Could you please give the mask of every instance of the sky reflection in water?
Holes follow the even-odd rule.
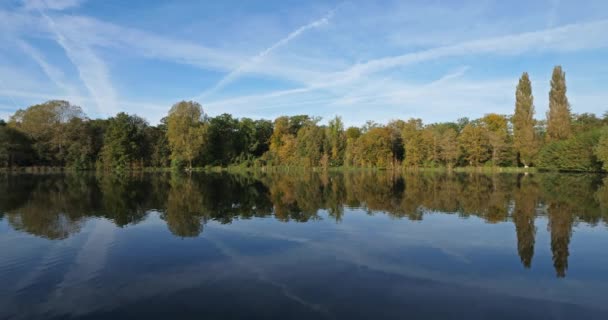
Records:
[[[608,315],[605,298],[608,293],[607,214],[608,193],[601,176],[573,175],[392,174],[385,172],[351,172],[320,174],[198,174],[187,178],[163,173],[126,176],[26,175],[0,177],[0,279],[5,289],[0,292],[0,318],[92,318],[167,317],[336,319],[341,318],[512,318],[521,317],[603,319]]]

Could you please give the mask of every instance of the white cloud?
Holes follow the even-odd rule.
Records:
[[[366,75],[426,61],[459,56],[469,56],[482,54],[515,55],[530,52],[558,51],[559,52],[601,48],[608,47],[608,33],[604,32],[608,29],[608,20],[600,20],[595,22],[568,25],[544,30],[464,42],[458,44],[430,49],[417,52],[371,60],[365,63],[357,64],[346,70],[330,76],[327,80],[328,84],[350,81]]]
[[[355,121],[365,118],[418,116],[435,120],[445,115],[470,116],[491,111],[503,112],[512,108],[512,93],[515,83],[511,74],[476,69],[477,79],[464,78],[465,69],[457,70],[433,81],[420,76],[419,64],[428,65],[430,74],[451,69],[456,58],[517,56],[523,64],[531,54],[559,53],[564,55],[608,47],[608,20],[566,19],[555,10],[555,18],[544,31],[520,32],[545,26],[546,12],[527,13],[517,17],[502,15],[498,21],[488,21],[488,8],[496,10],[494,4],[471,2],[465,8],[454,11],[452,7],[443,4],[410,10],[413,5],[409,4],[397,9],[390,5],[371,6],[377,11],[367,12],[368,5],[348,5],[344,10],[349,12],[333,17],[332,13],[296,29],[277,42],[255,54],[251,47],[264,48],[254,36],[257,30],[250,24],[245,37],[232,29],[225,42],[206,38],[185,40],[184,34],[163,34],[101,21],[92,17],[68,15],[58,12],[49,12],[54,28],[32,11],[0,12],[0,37],[27,39],[26,47],[21,47],[42,69],[61,91],[72,97],[82,96],[70,84],[51,58],[36,41],[41,38],[52,38],[59,43],[78,70],[81,79],[93,98],[84,97],[83,101],[94,102],[109,114],[119,110],[117,92],[111,80],[110,68],[98,53],[113,53],[113,59],[131,58],[160,60],[196,67],[186,71],[192,74],[208,72],[212,78],[217,71],[227,74],[201,96],[216,100],[202,103],[210,114],[231,112],[238,116],[270,116],[286,113],[336,114],[336,110]],[[261,79],[260,84],[248,86],[245,95],[237,96],[225,86],[247,75],[246,81]],[[159,118],[170,106],[164,102],[155,107],[150,119]],[[468,33],[464,27],[452,32],[450,26],[470,20],[474,32]],[[64,0],[50,4],[58,9],[76,6],[81,2]],[[543,90],[537,98],[539,117],[547,95]],[[48,0],[30,1],[32,9],[38,3],[48,6],[39,10],[51,10]],[[573,91],[571,101],[590,101],[578,94]],[[132,112],[142,113],[135,105],[144,103],[131,101]],[[326,26],[322,32],[301,35],[322,26]],[[551,25],[567,21],[579,22],[556,27]],[[517,26],[505,25],[507,18],[513,18]],[[436,23],[427,17],[450,20]],[[48,87],[36,89],[42,97]],[[224,43],[219,47],[209,47],[208,43]],[[19,91],[19,85],[2,91]],[[214,23],[201,22],[199,29]],[[597,90],[584,94],[594,98]],[[35,92],[30,86],[21,92]],[[214,34],[212,30],[201,33],[205,35]],[[123,70],[111,69],[118,75]],[[171,28],[170,32],[177,32],[180,28]],[[592,18],[607,18],[599,14]],[[476,65],[467,59],[474,70]],[[149,78],[144,81],[163,81]],[[222,38],[221,29],[217,37]]]
[[[261,112],[274,116],[307,113],[327,118],[339,113],[347,125],[360,125],[371,119],[382,123],[395,118],[403,119],[413,117],[436,121],[451,121],[463,116],[477,117],[489,112],[507,113],[512,111],[512,102],[516,79],[471,80],[463,77],[469,67],[462,67],[447,73],[438,79],[424,83],[409,83],[393,78],[369,78],[339,87],[334,87],[332,91],[316,90],[308,91],[301,89],[286,90],[215,101],[206,105],[210,111],[234,112],[241,116],[257,115]]]
[[[92,97],[79,95],[75,96],[68,96],[49,92],[45,92],[33,90],[24,90],[4,88],[0,87],[0,97],[12,97],[18,101],[26,103],[19,107],[14,106],[12,107],[5,106],[0,111],[7,110],[15,110],[36,103],[49,100],[61,100],[65,99],[69,101],[80,101],[80,106],[85,106],[96,103]],[[137,110],[138,115],[143,117],[147,120],[154,124],[159,122],[161,118],[165,116],[173,102],[169,101],[143,101],[121,100],[120,108],[116,112],[123,111],[133,113],[133,110]],[[85,111],[89,117],[111,116],[114,114],[100,114],[95,110],[87,110],[85,107]]]
[[[132,55],[145,58],[162,60],[196,67],[203,70],[232,71],[246,64],[249,60],[240,52],[234,52],[222,49],[208,47],[201,44],[108,23],[90,17],[54,14],[52,18],[56,28],[67,38],[83,46],[113,49],[127,55]],[[318,60],[297,56],[285,57],[270,59],[274,49],[266,52],[266,59],[257,59],[256,64],[249,64],[245,69],[252,74],[287,80],[305,84],[321,77],[327,70],[327,66],[333,65],[337,67],[344,64],[331,62],[326,59]],[[9,38],[38,36],[56,38],[56,34],[49,29],[47,21],[42,20],[36,15],[0,11],[0,34]],[[310,24],[308,28],[317,27],[323,24],[327,20],[321,19]],[[308,29],[298,31],[297,36]],[[294,37],[292,33],[290,40]],[[281,43],[279,47],[285,44]]]
[[[276,98],[276,96],[285,96],[320,90],[330,90],[342,96],[334,100],[339,105],[356,105],[360,103],[362,98],[357,98],[349,94],[350,90],[354,90],[360,94],[365,86],[373,86],[375,81],[371,76],[375,74],[427,61],[451,57],[485,54],[506,55],[515,55],[535,51],[572,51],[608,47],[608,34],[603,31],[608,29],[608,20],[600,20],[595,22],[568,25],[544,30],[465,42],[458,44],[410,53],[402,55],[377,59],[355,65],[342,71],[327,74],[318,81],[302,88],[276,91],[276,93],[245,97],[241,100],[229,98],[228,102],[246,101],[251,104],[258,99]],[[392,79],[387,83],[382,82],[376,89],[379,93],[365,99],[374,106],[382,105],[378,98],[385,97],[401,98],[403,104],[408,104],[420,107],[432,103],[439,108],[435,95],[425,103],[405,99],[403,95],[390,90],[399,80]],[[512,84],[509,84],[509,89],[495,98],[503,102],[505,94],[511,95]],[[440,101],[446,104],[446,108],[454,107],[454,102],[448,98]],[[471,85],[465,85],[459,89],[468,89]],[[223,102],[217,102],[210,105],[223,105]],[[473,95],[466,99],[474,99],[474,92],[469,92]],[[259,104],[269,107],[264,101]],[[412,92],[420,92],[418,88]],[[400,88],[404,93],[406,88]],[[398,101],[392,101],[389,106]],[[490,105],[498,106],[496,102]],[[462,103],[462,109],[467,105]],[[503,107],[498,112],[505,111]],[[505,81],[498,81],[504,85]],[[496,94],[500,94],[496,91],[491,90]]]

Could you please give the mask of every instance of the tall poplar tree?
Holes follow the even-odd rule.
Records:
[[[531,83],[527,72],[524,72],[520,78],[516,90],[516,95],[515,112],[513,118],[513,139],[515,151],[517,152],[520,162],[526,167],[530,165],[534,156],[537,152],[537,148],[534,125],[535,125],[533,97]]]
[[[566,94],[567,89],[566,86],[565,73],[560,66],[556,66],[553,71],[551,82],[551,89],[549,95],[549,110],[547,113],[547,141],[557,141],[566,139],[571,136],[571,117],[570,106]]]

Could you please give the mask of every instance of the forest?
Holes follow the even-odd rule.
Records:
[[[0,166],[3,170],[63,168],[74,170],[124,171],[151,168],[170,168],[189,171],[196,168],[237,166],[245,168],[256,167],[304,167],[308,168],[359,167],[385,169],[479,167],[534,167],[541,170],[596,172],[608,170],[608,113],[601,117],[588,113],[574,114],[568,101],[565,72],[557,65],[552,74],[548,109],[545,119],[536,119],[532,84],[528,74],[524,72],[516,85],[514,113],[510,115],[490,113],[479,119],[461,118],[451,122],[425,124],[421,119],[393,120],[385,124],[369,121],[360,127],[346,127],[339,116],[322,125],[320,118],[307,115],[282,116],[273,120],[240,118],[225,113],[214,117],[206,115],[201,105],[193,101],[182,101],[173,105],[158,125],[151,125],[142,117],[122,112],[108,119],[89,119],[80,108],[67,101],[53,100],[16,111],[7,122],[0,120]]]

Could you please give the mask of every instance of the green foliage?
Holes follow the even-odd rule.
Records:
[[[516,89],[516,97],[515,112],[512,118],[513,128],[513,146],[520,162],[525,166],[529,166],[534,158],[538,149],[536,133],[534,128],[535,124],[534,115],[534,107],[531,83],[528,75],[525,71],[520,79]]]
[[[32,142],[32,147],[36,156],[36,162],[45,165],[54,165],[61,166],[66,164],[66,157],[68,146],[71,142],[65,125],[75,118],[84,119],[85,117],[80,107],[74,106],[66,101],[55,100],[32,106],[24,110],[18,110],[10,119],[9,125],[26,135]]]
[[[0,124],[0,167],[4,167],[23,166],[31,164],[34,159],[34,153],[31,146],[31,140],[23,133],[4,124]]]
[[[68,139],[68,143],[66,148],[65,161],[66,166],[79,170],[93,169],[99,153],[103,145],[103,129],[97,126],[96,123],[78,118],[74,118],[65,125],[65,133]]]
[[[550,102],[547,120],[534,120],[534,108],[531,82],[527,73],[523,73],[517,85],[514,116],[509,116],[490,113],[479,119],[461,118],[454,122],[424,124],[421,119],[393,120],[385,125],[370,121],[359,127],[346,127],[339,116],[321,124],[321,119],[306,115],[280,116],[273,121],[261,119],[237,118],[229,114],[207,117],[199,103],[192,101],[181,101],[172,106],[167,116],[157,126],[150,126],[142,118],[121,113],[110,119],[88,120],[80,109],[66,101],[50,101],[18,111],[12,116],[8,125],[0,120],[0,166],[59,166],[82,170],[96,167],[121,171],[146,167],[171,167],[178,170],[200,168],[240,168],[278,166],[283,168],[298,167],[365,167],[399,169],[440,168],[475,167],[490,170],[523,164],[526,168],[531,165],[556,170],[597,171],[601,162],[608,171],[608,139],[598,134],[608,123],[608,115],[601,118],[587,113],[571,116],[566,91],[565,74],[559,65],[554,70],[551,82]]]
[[[487,133],[487,129],[479,124],[473,123],[469,123],[464,127],[460,136],[459,137],[459,142],[463,153],[470,166],[478,166],[488,160],[489,158],[491,148]]]
[[[597,148],[595,148],[599,141],[603,133],[599,130],[594,130],[582,133],[566,140],[550,142],[543,147],[540,152],[538,158],[538,168],[545,170],[597,172],[601,170],[601,164],[594,153],[594,148],[597,154]]]
[[[183,160],[188,162],[188,167],[191,171],[193,161],[201,152],[206,134],[206,129],[202,122],[203,114],[202,107],[198,103],[191,101],[182,101],[172,106],[167,119],[167,138],[171,152],[171,159]]]
[[[129,115],[125,113],[121,113],[108,120],[108,126],[105,133],[104,140],[104,144],[101,152],[102,156],[102,161],[104,168],[120,171],[143,167],[144,150],[146,151],[144,130],[147,125],[146,121],[137,116]]]
[[[391,130],[385,127],[372,127],[368,131],[361,135],[356,141],[352,152],[353,162],[355,166],[386,168],[393,166],[392,160],[393,156],[392,151]]]
[[[593,152],[596,157],[598,161],[602,162],[602,167],[604,171],[608,171],[608,128],[603,128],[600,132],[598,143],[594,146]]]
[[[405,123],[403,124],[401,132],[402,137],[405,148],[405,163],[409,166],[417,166],[422,164],[426,160],[429,146],[427,136],[423,134],[424,130],[424,127],[421,119],[410,119]]]
[[[181,237],[197,237],[204,231],[206,221],[225,224],[254,217],[299,222],[330,218],[340,221],[347,207],[359,207],[369,212],[380,212],[394,219],[422,220],[427,218],[427,212],[442,212],[466,217],[472,216],[488,223],[512,224],[515,234],[513,241],[524,267],[552,261],[557,277],[563,277],[567,274],[569,253],[574,226],[580,221],[590,225],[606,224],[608,220],[608,181],[597,175],[573,174],[508,174],[436,173],[387,172],[371,170],[351,170],[344,172],[317,172],[302,170],[295,173],[280,173],[269,170],[262,174],[258,172],[237,174],[209,173],[182,175],[176,173],[151,175],[132,174],[76,175],[42,175],[0,176],[0,210],[8,226],[32,235],[49,239],[65,239],[78,233],[90,217],[101,217],[119,226],[142,223],[151,210],[159,213],[171,233]],[[539,216],[547,230],[547,237],[536,243]],[[545,250],[551,257],[546,259]]]
[[[211,164],[216,165],[227,165],[231,163],[231,161],[241,155],[246,142],[240,131],[238,119],[233,118],[230,114],[223,114],[209,120],[208,125],[206,146],[205,151],[205,155]]]
[[[314,123],[308,123],[299,130],[296,137],[296,150],[298,162],[297,164],[306,167],[312,167],[319,166],[323,153],[323,144],[325,136],[323,130]]]
[[[439,142],[440,148],[440,159],[445,163],[448,168],[452,168],[454,164],[457,160],[459,155],[459,149],[457,143],[453,143],[457,140],[457,132],[452,128],[448,128],[440,132]]]
[[[551,82],[551,89],[549,95],[549,109],[547,113],[547,140],[550,141],[564,140],[570,138],[572,133],[571,124],[570,104],[566,95],[567,88],[566,85],[565,73],[560,66],[556,66],[553,71]]]
[[[169,166],[171,161],[171,152],[167,136],[167,130],[166,119],[163,119],[159,125],[155,127],[146,127],[145,134],[146,144],[149,148],[148,153],[150,155],[147,159],[147,165],[158,168],[164,168]]]
[[[344,129],[344,125],[340,117],[337,116],[329,122],[326,135],[327,137],[327,142],[326,153],[329,154],[330,164],[332,166],[339,166],[343,165],[346,148],[346,138]]]
[[[572,130],[573,134],[577,134],[595,129],[600,128],[608,124],[607,120],[598,118],[595,114],[587,113],[583,113],[581,114],[574,114],[572,117]]]
[[[508,121],[506,116],[491,113],[486,115],[481,119],[482,125],[486,130],[485,134],[487,135],[488,142],[491,148],[491,164],[494,166],[500,165],[505,163],[505,157],[508,146]]]

